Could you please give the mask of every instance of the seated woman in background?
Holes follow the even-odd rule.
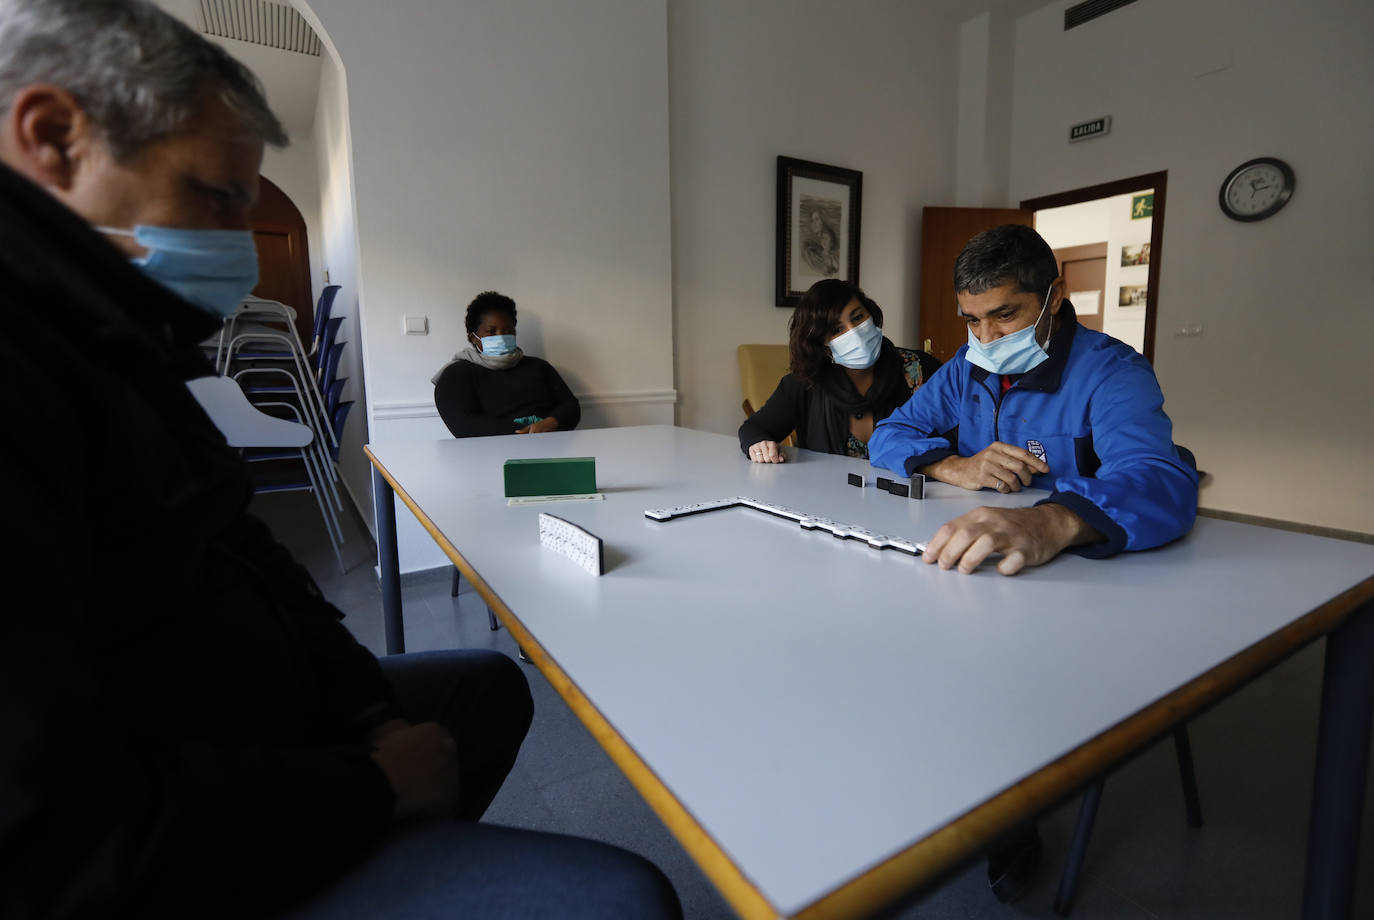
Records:
[[[883,311],[853,283],[829,278],[815,283],[802,297],[789,323],[790,370],[764,405],[739,427],[741,450],[754,462],[775,463],[785,460],[778,443],[796,430],[801,448],[867,459],[867,444],[876,423],[898,408],[941,364],[926,352],[897,347],[882,335]]]
[[[454,437],[532,433],[574,429],[580,420],[580,404],[562,378],[546,360],[524,354],[516,344],[516,304],[511,298],[490,291],[479,294],[467,307],[465,322],[469,343],[431,379],[435,386],[435,403],[441,417]]]

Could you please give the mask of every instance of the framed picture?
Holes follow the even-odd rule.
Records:
[[[1147,285],[1129,285],[1120,287],[1118,303],[1119,307],[1142,306],[1146,304],[1147,290]]]
[[[794,307],[806,290],[819,280],[833,278],[858,283],[861,215],[862,172],[782,156],[778,156],[777,168],[776,306]]]
[[[1134,245],[1123,245],[1121,252],[1121,267],[1149,265],[1150,260],[1150,242]]]

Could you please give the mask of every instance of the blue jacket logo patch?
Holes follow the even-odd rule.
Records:
[[[1038,459],[1044,461],[1046,456],[1046,452],[1044,446],[1037,440],[1031,439],[1026,442],[1026,449],[1034,456]]]

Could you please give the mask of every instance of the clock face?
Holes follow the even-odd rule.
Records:
[[[1293,172],[1282,161],[1270,158],[1263,158],[1240,165],[1228,176],[1221,189],[1221,207],[1228,216],[1244,221],[1260,220],[1280,210],[1291,195],[1293,186]]]

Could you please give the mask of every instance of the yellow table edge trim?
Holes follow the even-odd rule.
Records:
[[[1094,778],[1104,768],[1230,692],[1338,626],[1350,612],[1374,599],[1373,575],[1148,706],[937,831],[831,891],[796,914],[797,920],[825,920],[863,916],[889,905],[942,870],[974,854],[980,847],[976,840],[989,840],[1013,828],[1022,817],[1050,806]],[[966,831],[976,827],[981,832],[971,838]]]
[[[779,917],[777,911],[684,806],[675,797],[576,685],[534,639],[502,601],[397,482],[368,446],[364,446],[365,454],[452,562],[470,582],[524,650],[526,654],[569,706],[684,848],[740,916],[748,920]]]

